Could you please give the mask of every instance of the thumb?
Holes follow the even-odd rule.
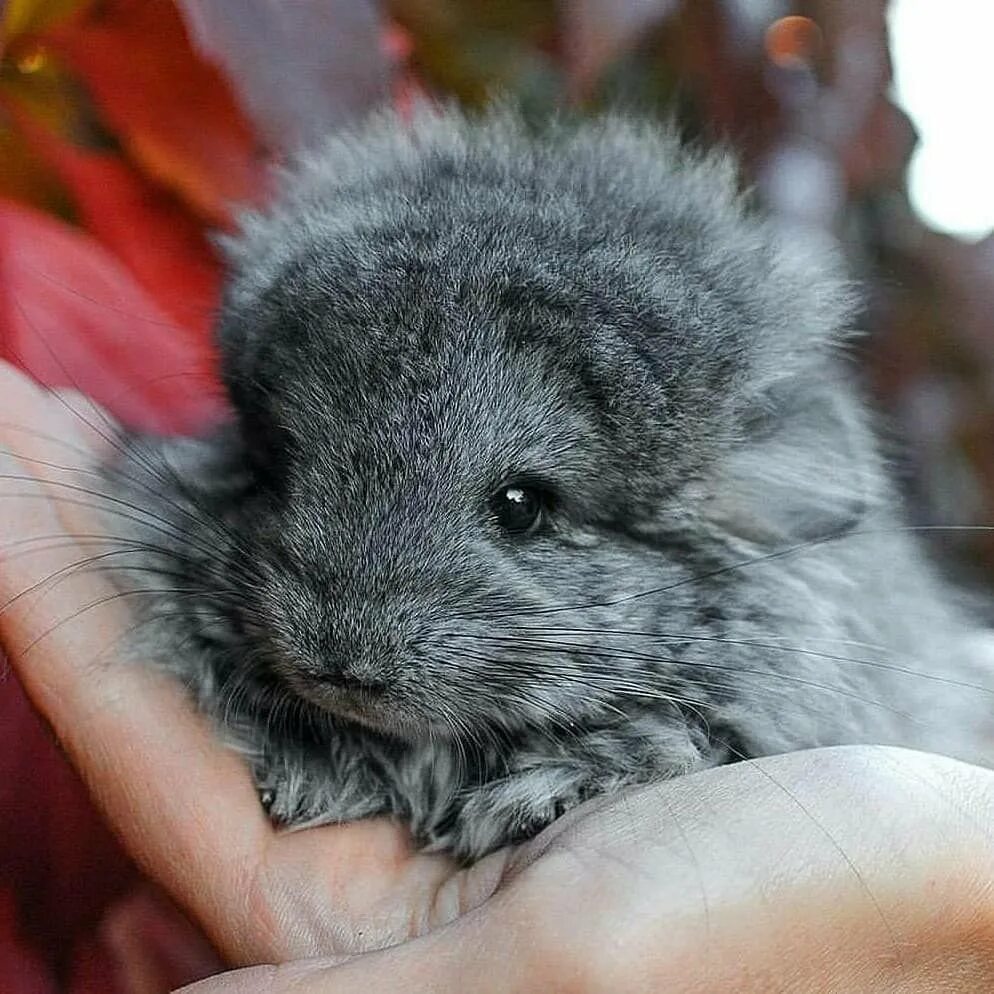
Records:
[[[232,971],[184,988],[175,994],[351,994],[393,994],[400,989],[406,994],[469,994],[475,990],[499,991],[503,994],[536,990],[527,982],[529,972],[524,963],[526,957],[508,955],[507,940],[499,938],[501,930],[489,928],[483,915],[471,914],[452,925],[415,940],[382,950],[351,957],[307,959],[278,966],[262,966]]]

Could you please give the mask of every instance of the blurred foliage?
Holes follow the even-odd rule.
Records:
[[[802,223],[820,225],[845,240],[866,289],[868,336],[863,349],[869,379],[908,441],[904,462],[919,516],[959,523],[994,522],[994,464],[988,383],[994,360],[988,303],[991,292],[990,248],[961,245],[923,229],[908,207],[903,183],[915,135],[906,117],[891,101],[885,0],[383,0],[311,0],[277,6],[253,0],[234,6],[221,0],[7,0],[0,26],[0,199],[68,221],[112,255],[149,299],[149,310],[163,311],[201,345],[194,364],[206,369],[209,323],[221,272],[206,233],[229,222],[233,205],[265,198],[267,164],[298,143],[391,95],[401,109],[418,93],[453,98],[472,108],[508,94],[528,112],[588,112],[615,105],[679,120],[687,134],[730,143],[739,150],[749,180],[770,208]],[[957,540],[963,554],[994,576],[994,540],[974,535]],[[2,355],[27,333],[10,306],[0,310]]]
[[[394,0],[388,5],[390,13],[411,39],[410,60],[412,70],[433,90],[457,96],[467,106],[482,106],[491,95],[513,93],[524,103],[550,107],[562,101],[565,83],[555,57],[559,39],[557,5],[553,0],[505,0],[499,4],[485,0]]]

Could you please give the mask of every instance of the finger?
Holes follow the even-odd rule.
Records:
[[[120,658],[136,618],[104,573],[75,568],[94,550],[73,537],[102,532],[88,498],[64,489],[65,471],[55,466],[67,444],[73,446],[83,470],[93,439],[66,408],[8,368],[0,368],[0,421],[16,419],[32,428],[18,437],[22,461],[0,456],[0,604],[0,637],[36,706],[47,717],[109,819],[137,860],[203,924],[222,951],[236,963],[314,954],[343,946],[353,951],[397,941],[459,913],[481,888],[451,880],[452,865],[441,857],[412,857],[405,833],[395,826],[370,823],[282,836],[270,830],[242,761],[221,747],[175,684],[140,662]],[[11,434],[0,428],[0,449]]]
[[[8,363],[0,359],[0,434],[12,455],[26,458],[25,443],[31,438],[40,438],[48,444],[50,454],[70,469],[99,462],[111,454],[116,445],[120,427],[102,407],[79,392],[65,388],[47,389],[36,384]],[[49,409],[44,418],[45,426],[35,423],[40,408]],[[45,432],[57,425],[57,434]]]
[[[446,855],[413,853],[409,835],[390,822],[378,819],[278,835],[270,848],[271,860],[266,872],[279,874],[270,890],[280,896],[276,900],[302,932],[283,947],[284,955],[269,957],[274,962],[330,953],[353,954],[386,947],[438,930],[483,904],[500,886],[509,851],[496,852],[460,871]]]
[[[72,422],[74,435],[96,458],[102,460],[110,455],[116,446],[121,427],[105,409],[94,401],[78,391],[62,388],[44,391],[65,413],[68,419]]]
[[[467,918],[441,931],[388,949],[349,958],[321,958],[230,972],[184,988],[175,994],[356,994],[389,994],[401,990],[406,994],[462,994],[474,990],[489,990],[509,994],[554,989],[545,984],[541,965],[530,964],[525,943],[514,949],[513,932],[500,935],[497,924],[482,914]]]
[[[147,667],[122,663],[117,656],[135,620],[104,575],[72,568],[91,552],[72,536],[100,531],[99,523],[87,518],[88,510],[61,499],[51,464],[65,458],[66,444],[85,452],[90,441],[64,408],[9,368],[0,369],[1,420],[30,427],[16,442],[22,459],[0,455],[0,551],[14,546],[30,555],[0,553],[0,599],[7,607],[0,616],[0,637],[29,694],[50,723],[110,820],[138,860],[205,923],[227,922],[232,930],[245,929],[250,910],[238,906],[272,835],[244,766],[238,758],[218,746],[177,687]],[[218,940],[227,950],[233,941],[223,934]],[[13,432],[0,432],[6,444]]]
[[[0,621],[0,632],[5,650],[36,706],[46,716],[97,800],[134,855],[204,922],[238,918],[238,905],[228,906],[232,895],[247,893],[249,878],[266,844],[267,827],[242,762],[217,746],[205,724],[194,715],[178,687],[150,669],[123,662],[112,655],[134,623],[109,582],[92,572],[64,572],[87,554],[70,540],[55,505],[46,499],[40,487],[18,483],[16,495],[0,481],[0,542],[65,535],[67,541],[15,559],[0,557],[0,594],[5,602],[22,591],[37,588],[11,605]],[[61,574],[56,585],[37,587],[49,577]],[[0,462],[6,473],[12,461],[3,457]],[[219,897],[225,908],[211,906]]]

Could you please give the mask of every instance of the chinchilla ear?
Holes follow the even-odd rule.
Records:
[[[706,515],[731,533],[766,544],[815,540],[854,529],[881,499],[882,474],[876,447],[862,407],[848,382],[828,374],[824,379],[806,378],[767,395],[765,405],[753,418],[741,443],[729,454],[714,477],[704,483]]]

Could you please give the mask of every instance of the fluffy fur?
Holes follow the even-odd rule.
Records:
[[[218,329],[224,374],[237,418],[206,440],[130,439],[128,456],[106,471],[115,491],[145,508],[132,538],[146,595],[142,645],[180,676],[251,762],[274,818],[299,825],[389,813],[408,820],[419,842],[470,858],[535,833],[564,810],[599,792],[755,755],[846,742],[897,743],[982,758],[991,698],[964,685],[987,682],[970,636],[977,631],[902,527],[860,403],[837,355],[853,299],[835,258],[797,234],[784,233],[744,209],[728,158],[686,151],[671,133],[613,118],[530,134],[507,113],[473,122],[451,112],[426,112],[406,126],[388,117],[328,142],[289,171],[273,210],[249,218],[229,247],[233,271]],[[489,508],[492,493],[518,480],[541,489],[547,504],[542,526],[527,537],[503,532]]]

